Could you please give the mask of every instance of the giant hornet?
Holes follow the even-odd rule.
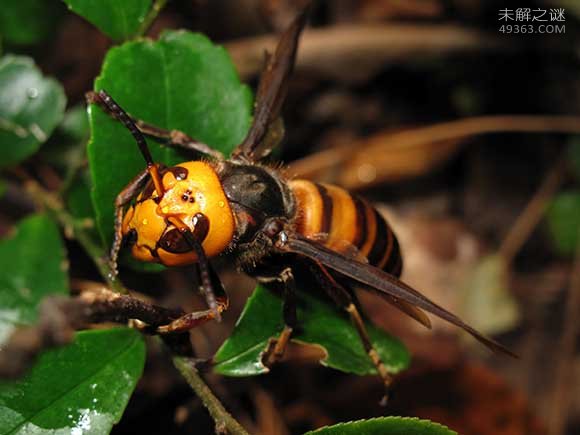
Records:
[[[243,142],[237,146],[229,158],[181,132],[162,129],[131,117],[103,90],[88,93],[88,101],[97,104],[113,117],[125,125],[134,137],[147,165],[117,196],[115,204],[115,235],[110,257],[115,272],[119,252],[123,243],[130,245],[133,257],[146,262],[157,262],[167,266],[195,265],[208,309],[187,314],[155,329],[160,334],[184,332],[198,325],[219,318],[228,305],[228,298],[208,259],[227,252],[233,256],[242,271],[265,284],[276,283],[283,286],[283,307],[284,329],[266,352],[268,364],[281,357],[297,323],[294,270],[298,263],[304,264],[333,301],[348,313],[370,358],[387,388],[392,380],[369,338],[354,290],[359,287],[374,291],[405,313],[428,327],[430,322],[424,311],[431,313],[463,329],[492,350],[514,355],[499,343],[485,336],[399,279],[402,268],[402,260],[397,239],[384,218],[365,200],[339,187],[300,179],[289,180],[280,170],[263,163],[275,144],[270,133],[276,125],[286,92],[287,80],[294,66],[299,37],[308,16],[305,9],[282,35],[274,54],[268,58],[258,86],[253,124]],[[203,159],[165,167],[153,161],[144,136],[201,154]]]

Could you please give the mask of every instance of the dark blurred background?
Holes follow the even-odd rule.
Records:
[[[288,167],[288,173],[342,185],[371,199],[386,214],[400,239],[405,261],[405,280],[488,334],[493,334],[521,356],[518,361],[490,354],[444,323],[434,322],[434,331],[425,331],[369,295],[361,294],[369,316],[379,325],[401,338],[414,354],[411,368],[398,377],[390,406],[380,408],[381,385],[377,378],[346,375],[317,365],[317,349],[294,346],[283,361],[267,375],[255,378],[229,379],[209,374],[207,380],[231,411],[253,433],[285,435],[337,422],[387,414],[430,418],[466,435],[580,434],[580,360],[577,349],[579,279],[572,278],[577,258],[574,249],[580,218],[579,190],[580,169],[574,167],[580,123],[571,117],[580,113],[580,4],[572,0],[519,1],[459,0],[318,0],[314,8],[309,27],[302,38],[298,62],[284,110],[286,138],[278,156]],[[265,48],[274,46],[276,32],[284,28],[304,2],[285,0],[171,0],[148,34],[153,37],[166,28],[184,28],[204,33],[228,48],[244,81],[255,87]],[[213,433],[213,421],[169,362],[166,351],[151,343],[145,373],[115,434],[146,433]],[[81,103],[112,43],[102,33],[55,1],[45,41],[33,47],[7,44],[3,50],[32,55],[43,71],[63,82],[70,105]],[[232,306],[223,323],[194,330],[192,339],[200,356],[209,356],[228,335],[253,286],[222,264],[224,279],[232,283]],[[190,285],[178,270],[148,276],[124,271],[127,285],[157,298],[162,304],[191,303]],[[510,33],[501,25],[530,24],[538,32],[540,22],[515,21],[516,10],[526,7],[560,27],[550,33]],[[75,279],[99,279],[81,249],[70,243],[72,272]],[[3,203],[0,220],[3,233],[27,208]],[[550,15],[561,8],[565,21],[550,21]],[[499,20],[504,9],[513,11],[514,21]],[[558,225],[563,212],[567,226]]]

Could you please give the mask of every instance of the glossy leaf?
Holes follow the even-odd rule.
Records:
[[[415,418],[397,417],[382,417],[366,420],[361,420],[352,422],[342,423],[335,425],[321,428],[317,430],[308,432],[304,435],[457,435],[457,432],[451,430],[440,424],[425,420]]]
[[[216,364],[215,369],[219,373],[231,376],[243,376],[260,374],[269,371],[261,362],[261,356],[267,345],[270,338],[278,336],[283,328],[281,297],[259,285],[247,302],[232,334],[220,348],[215,357]],[[363,375],[376,373],[375,369],[364,349],[358,335],[349,318],[330,305],[308,294],[300,292],[298,316],[302,331],[292,336],[295,341],[320,345],[328,354],[321,364],[343,371]],[[410,357],[404,346],[397,340],[371,325],[367,325],[371,339],[387,368],[394,373],[402,370],[408,366]]]
[[[105,60],[101,74],[95,82],[95,90],[105,89],[126,110],[134,116],[164,128],[178,129],[227,153],[245,137],[251,118],[251,94],[248,88],[240,83],[231,60],[223,48],[214,45],[204,36],[181,31],[177,32],[166,32],[157,43],[146,40],[128,43],[110,50]],[[92,195],[98,226],[105,243],[109,246],[113,233],[113,206],[115,197],[135,175],[146,167],[131,134],[119,123],[113,120],[98,107],[92,106],[89,111],[92,136],[89,146],[89,160],[94,189]],[[168,164],[195,158],[190,154],[188,158],[169,148],[163,148],[149,140],[154,160]]]
[[[89,21],[114,40],[126,40],[136,35],[147,14],[151,7],[152,0],[64,0],[71,10]]]
[[[63,117],[66,100],[62,86],[53,79],[43,77],[41,73],[30,58],[7,55],[0,60],[0,151],[2,155],[0,162],[0,167],[12,165],[21,161],[37,151],[42,143],[46,141]]]
[[[560,194],[554,198],[548,210],[547,217],[548,226],[556,249],[560,254],[567,255],[573,255],[575,251],[578,242],[580,226],[580,191],[569,191]]]
[[[41,151],[42,158],[53,166],[60,169],[64,174],[64,191],[62,192],[67,208],[75,219],[79,220],[84,227],[88,230],[96,243],[100,243],[100,238],[96,226],[95,215],[91,198],[91,182],[89,170],[85,167],[86,159],[86,147],[90,135],[90,131],[86,107],[83,103],[68,110],[51,139]]]
[[[64,248],[56,224],[46,216],[36,215],[23,220],[17,226],[13,234],[0,242],[0,314],[0,344],[5,340],[16,326],[34,323],[37,317],[37,306],[44,297],[51,294],[68,294],[67,266]]]
[[[67,193],[67,207],[71,212],[72,215],[77,219],[89,219],[93,222],[87,222],[87,225],[95,226],[94,215],[94,211],[90,197],[90,175],[86,172],[82,172],[77,175],[74,182]]]
[[[54,33],[63,11],[62,3],[58,0],[3,0],[0,9],[0,36],[5,43],[17,45],[31,45],[39,43],[48,38]]]
[[[61,124],[59,126],[59,131],[60,131],[69,138],[76,141],[84,141],[89,139],[90,133],[90,129],[86,106],[83,104],[79,104],[68,110],[65,114]]]
[[[145,356],[144,341],[138,333],[130,329],[120,328],[104,330],[78,332],[72,345],[45,352],[22,381],[0,383],[0,434],[108,434],[114,423],[118,422],[143,369]]]
[[[86,106],[82,104],[73,107],[66,111],[61,123],[57,127],[48,142],[43,146],[39,152],[41,159],[56,168],[64,174],[65,180],[79,170],[79,168],[85,166],[86,158],[86,148],[90,133],[87,110],[86,112]]]

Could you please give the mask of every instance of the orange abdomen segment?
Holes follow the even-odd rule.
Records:
[[[289,185],[296,199],[297,211],[294,223],[298,232],[307,237],[318,241],[327,247],[339,252],[358,251],[358,255],[367,259],[369,263],[399,277],[402,267],[402,262],[398,242],[393,232],[383,217],[367,202],[361,198],[339,187],[332,185],[315,183],[307,180],[291,180]]]

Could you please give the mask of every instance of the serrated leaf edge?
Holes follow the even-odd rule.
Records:
[[[109,362],[117,359],[123,356],[131,350],[143,338],[139,335],[135,335],[131,341],[130,344],[120,349],[113,357],[109,359],[95,371],[86,377],[80,382],[53,400],[47,405],[33,415],[27,418],[22,422],[10,429],[7,433],[11,433],[26,424],[31,423],[34,418],[40,415],[69,394],[85,384],[96,375],[100,373],[109,363]],[[115,418],[114,423],[118,423],[122,414],[117,418]],[[121,330],[124,328],[111,328],[111,330]],[[88,332],[92,332],[90,331],[82,331],[79,333]]]
[[[362,419],[346,422],[337,423],[337,424],[329,426],[325,426],[305,433],[304,435],[315,435],[320,432],[327,429],[333,429],[356,424],[378,421],[412,421],[422,423],[426,423],[447,431],[451,434],[458,435],[458,432],[452,430],[445,426],[441,424],[427,419],[423,419],[416,417],[408,417],[390,416],[385,417],[378,417],[367,419]]]

